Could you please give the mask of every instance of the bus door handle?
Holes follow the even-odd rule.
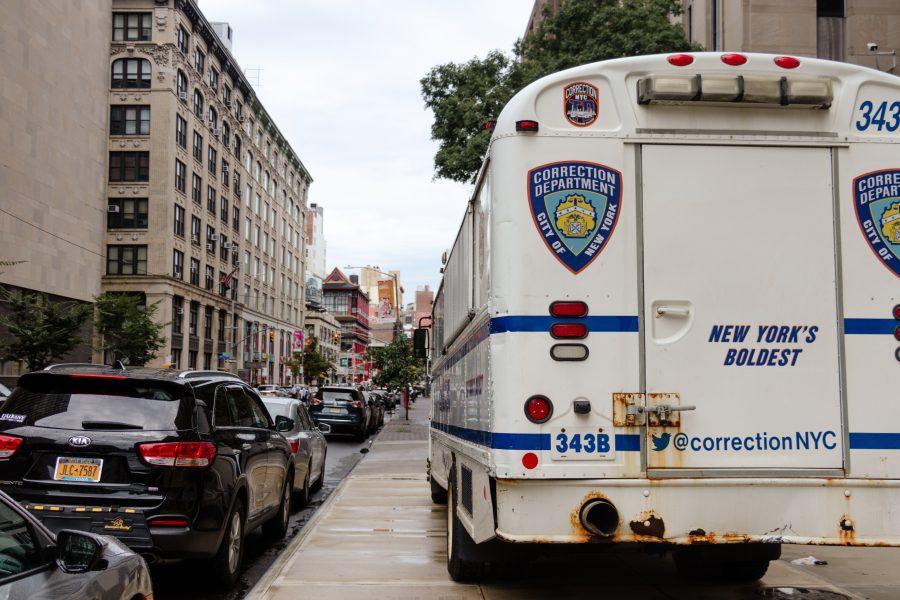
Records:
[[[686,307],[678,307],[661,305],[656,308],[657,317],[668,316],[672,316],[684,318],[690,316],[691,312],[690,308]]]

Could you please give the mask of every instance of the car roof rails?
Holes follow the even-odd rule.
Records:
[[[69,369],[83,369],[106,370],[114,368],[109,365],[93,363],[58,363],[47,366],[42,370],[50,372]]]
[[[236,374],[225,371],[209,370],[189,370],[178,373],[178,378],[183,379],[191,379],[215,377],[222,377],[231,378],[239,381],[243,381]]]

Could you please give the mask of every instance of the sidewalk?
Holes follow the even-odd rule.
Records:
[[[694,599],[787,598],[799,596],[814,599],[851,597],[893,598],[900,587],[900,576],[893,573],[897,552],[870,553],[857,563],[860,552],[884,549],[785,547],[785,559],[773,563],[761,585],[691,585],[678,577],[670,560],[623,548],[610,552],[539,559],[510,579],[467,585],[451,582],[446,570],[446,508],[431,503],[425,468],[427,448],[429,400],[422,397],[413,408],[408,422],[401,415],[387,423],[369,453],[340,485],[247,596],[248,600],[348,599],[488,599],[586,597],[669,599]],[[820,567],[799,568],[789,564],[788,559],[809,554],[827,558],[830,564],[846,566],[833,574]],[[877,582],[866,574],[873,571],[882,575]]]

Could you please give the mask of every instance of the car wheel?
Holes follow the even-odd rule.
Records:
[[[322,489],[324,482],[325,468],[325,464],[327,456],[327,451],[323,454],[322,461],[320,470],[319,475],[315,483],[311,485],[310,492],[317,492]]]
[[[291,504],[294,478],[292,472],[286,479],[281,497],[281,503],[278,511],[274,516],[264,523],[262,528],[263,534],[266,538],[273,541],[283,538],[287,533],[291,509]]]
[[[242,560],[244,545],[244,508],[241,500],[237,500],[226,522],[226,530],[219,548],[213,560],[213,569],[215,576],[215,581],[224,589],[231,589],[237,581]]]
[[[307,506],[309,502],[310,494],[310,465],[308,463],[302,489],[299,491],[293,491],[294,504],[299,508]]]
[[[354,438],[356,442],[362,442],[366,440],[367,434],[367,429],[364,424],[359,431],[355,434]]]

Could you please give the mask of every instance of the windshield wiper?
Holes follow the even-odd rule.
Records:
[[[128,430],[143,430],[142,426],[133,424],[111,421],[82,421],[82,429],[99,430],[119,430],[123,429]]]

